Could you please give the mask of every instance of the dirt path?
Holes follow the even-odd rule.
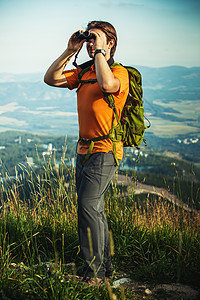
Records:
[[[125,175],[122,175],[118,174],[117,177],[117,181],[119,185],[122,185],[129,186],[132,191],[135,195],[142,194],[154,194],[159,196],[170,201],[172,203],[176,205],[181,206],[185,209],[183,210],[192,211],[197,211],[193,209],[192,209],[186,204],[181,201],[178,197],[170,192],[166,189],[157,187],[150,185],[144,184],[137,181],[137,182],[134,181],[129,177]]]

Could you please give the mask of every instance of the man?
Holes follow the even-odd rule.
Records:
[[[113,144],[110,139],[106,139],[95,141],[92,149],[92,153],[87,161],[85,160],[90,144],[89,140],[93,138],[107,135],[112,127],[114,116],[113,110],[105,100],[103,93],[112,93],[114,97],[116,110],[120,118],[129,90],[129,80],[127,70],[120,65],[110,68],[114,61],[113,58],[117,44],[117,35],[115,29],[110,23],[102,21],[93,21],[87,24],[87,29],[90,33],[90,40],[77,38],[74,33],[69,40],[67,48],[63,53],[50,67],[45,75],[44,81],[49,85],[57,87],[62,87],[70,89],[78,88],[77,95],[77,101],[80,139],[79,140],[76,168],[76,183],[78,198],[78,231],[81,251],[86,264],[78,274],[84,275],[85,279],[97,277],[100,280],[106,276],[111,275],[112,271],[107,220],[104,213],[104,194],[117,168],[117,164],[114,155]],[[80,85],[78,78],[81,68],[65,71],[65,67],[74,54],[80,49],[85,42],[89,56],[92,60],[82,65],[91,65],[90,69],[83,75],[82,80],[97,79],[96,83],[86,83]],[[117,142],[115,152],[118,160],[122,159],[123,151],[123,146],[122,142]],[[91,235],[91,241],[87,238]],[[92,252],[90,246],[92,243]]]

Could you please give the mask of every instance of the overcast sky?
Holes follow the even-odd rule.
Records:
[[[180,65],[188,67],[196,66],[200,66],[200,0],[92,0],[16,0],[0,0],[0,72],[22,73],[45,72],[49,66],[64,50],[67,44],[68,39],[74,31],[85,28],[88,22],[92,20],[104,20],[112,23],[115,27],[118,33],[118,45],[115,60],[124,64],[156,67],[160,67],[174,65]],[[86,52],[84,48],[78,62],[80,63],[87,59]]]

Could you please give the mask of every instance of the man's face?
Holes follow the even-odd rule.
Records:
[[[91,38],[86,44],[87,49],[88,53],[88,55],[92,58],[94,58],[94,53],[96,49],[103,49],[107,52],[106,53],[108,52],[108,48],[107,39],[106,35],[102,30],[93,28],[93,29],[90,30],[91,33],[95,35],[95,38]]]
[[[87,41],[86,46],[89,57],[94,58],[94,54],[95,50],[93,46],[94,46],[94,44],[95,40],[93,39],[89,39],[91,40]]]

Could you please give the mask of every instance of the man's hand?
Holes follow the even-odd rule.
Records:
[[[105,34],[100,30],[92,30],[91,28],[90,33],[95,35],[96,38],[95,39],[93,43],[93,48],[94,50],[99,49],[104,49],[104,51],[107,47],[107,39]]]
[[[63,73],[65,67],[71,58],[82,46],[86,39],[82,40],[76,38],[74,33],[70,38],[66,49],[61,55],[59,58],[57,58],[49,68],[46,73],[44,77],[44,82],[48,84],[49,85],[59,87],[65,87],[69,88],[69,86],[65,76]]]
[[[70,52],[74,53],[78,51],[82,46],[83,44],[86,40],[87,39],[81,40],[79,40],[79,39],[75,37],[75,32],[70,38],[68,42],[67,50]],[[79,31],[82,32],[84,31]]]

